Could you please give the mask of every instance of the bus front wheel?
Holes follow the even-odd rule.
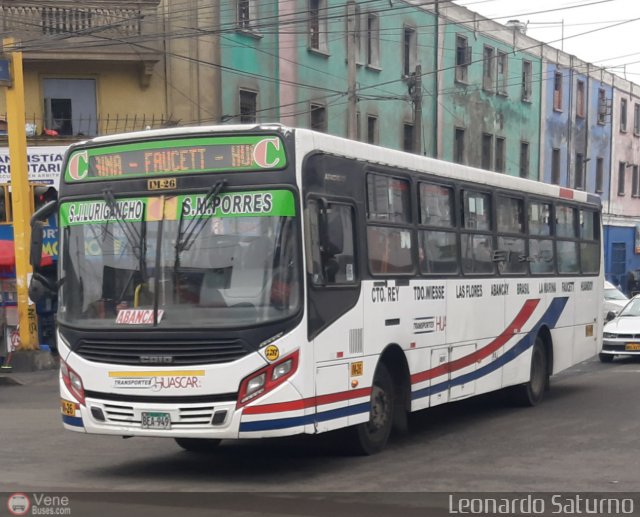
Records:
[[[191,452],[200,453],[208,453],[213,452],[217,448],[221,441],[220,439],[210,439],[188,438],[175,438],[175,442],[182,448],[187,451]]]
[[[393,379],[386,366],[381,362],[377,368],[374,376],[371,396],[369,421],[358,425],[351,429],[352,435],[352,451],[358,454],[367,455],[374,454],[382,450],[386,445],[392,429],[394,416],[395,394]]]
[[[537,336],[533,348],[531,357],[530,380],[523,384],[517,386],[513,386],[511,392],[513,399],[518,405],[527,406],[536,406],[541,402],[544,396],[544,392],[548,389],[549,383],[549,371],[547,355],[543,340],[540,336]]]

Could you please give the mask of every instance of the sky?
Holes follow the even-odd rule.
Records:
[[[602,66],[608,70],[635,83],[640,84],[640,0],[455,0],[456,3],[503,24],[512,19],[516,19],[527,24],[527,35],[561,49],[587,62]]]

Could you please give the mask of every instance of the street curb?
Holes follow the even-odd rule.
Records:
[[[16,378],[11,376],[13,375],[11,374],[0,374],[0,386],[5,385],[24,385],[24,382],[22,382]]]

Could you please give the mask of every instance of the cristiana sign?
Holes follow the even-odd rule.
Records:
[[[27,152],[28,168],[29,180],[33,182],[39,182],[53,185],[57,190],[58,188],[63,162],[67,146],[44,146],[40,147],[28,147]],[[8,148],[0,148],[0,183],[10,183],[10,157]]]

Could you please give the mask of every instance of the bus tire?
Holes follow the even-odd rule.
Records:
[[[606,354],[600,353],[599,356],[599,360],[603,363],[610,363],[613,361],[614,357],[614,355],[612,354]]]
[[[358,425],[348,431],[352,432],[350,450],[359,455],[370,455],[380,452],[387,443],[394,423],[395,405],[396,398],[393,380],[387,368],[383,363],[379,363],[374,376],[371,397],[371,404],[369,421]]]
[[[218,439],[211,439],[189,438],[174,438],[175,442],[182,448],[187,451],[197,453],[209,453],[215,451],[222,440]]]
[[[549,371],[547,354],[542,338],[538,335],[533,346],[531,358],[530,380],[523,384],[512,387],[511,394],[514,401],[517,405],[524,406],[536,406],[541,402],[544,396],[544,392],[548,390],[549,382]]]

